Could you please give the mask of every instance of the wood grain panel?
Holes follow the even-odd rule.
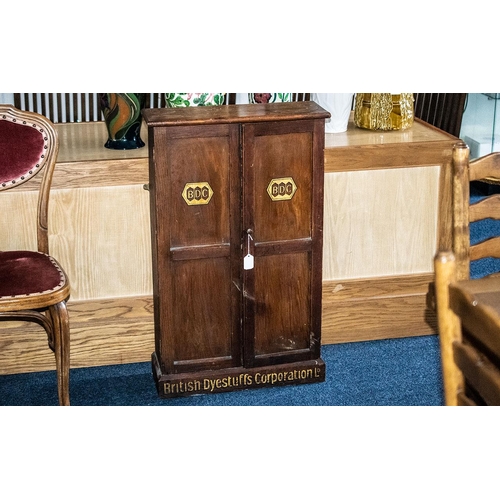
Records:
[[[310,260],[308,253],[299,254],[282,254],[256,258],[255,275],[255,352],[257,356],[261,355],[310,348],[310,336],[313,329],[311,322],[311,306],[310,285],[311,281]]]
[[[426,307],[426,295],[429,285],[433,279],[433,273],[369,280],[323,281],[322,344],[329,344],[424,335],[437,333],[435,314]]]
[[[229,134],[226,130],[222,137],[197,137],[172,140],[168,141],[168,164],[172,165],[170,174],[168,191],[161,194],[167,197],[170,211],[176,215],[171,219],[170,246],[175,247],[181,247],[193,245],[211,245],[230,242],[230,172],[229,163],[230,141]],[[208,204],[199,205],[188,205],[182,195],[186,185],[191,183],[204,183],[214,192]]]
[[[17,190],[2,192],[0,199],[0,251],[6,251],[20,249],[37,250],[36,233],[36,218],[37,200],[38,192],[21,192]]]
[[[330,173],[325,175],[325,202],[323,280],[396,275],[427,272],[431,271],[436,248],[439,180],[440,167],[417,167],[410,169],[390,169],[386,170]]]
[[[149,194],[140,185],[93,188],[56,190],[52,192],[49,210],[49,241],[51,252],[67,272],[72,288],[72,299],[79,300],[142,295],[152,293],[151,249],[149,219]],[[19,248],[37,249],[33,238],[34,227],[21,228],[20,224],[12,224],[17,219],[22,219],[23,223],[33,220],[36,208],[35,193],[2,193],[0,200],[0,209],[3,215],[0,221],[1,249],[8,250]]]
[[[311,215],[312,211],[312,195],[311,191],[313,171],[310,165],[312,134],[301,133],[282,134],[278,141],[275,135],[268,136],[264,135],[256,136],[254,146],[254,160],[252,165],[255,185],[254,199],[255,209],[254,221],[256,241],[261,242],[280,241],[311,237],[312,229]],[[272,179],[292,178],[297,188],[292,199],[284,201],[276,201],[271,198],[267,191]]]
[[[55,168],[52,185],[52,190],[62,189],[83,188],[89,187],[93,188],[113,186],[120,186],[137,184],[148,185],[148,162],[147,158],[138,159],[128,158],[124,158],[120,160],[113,159],[111,160],[97,160],[89,163],[81,162],[70,163],[58,162]],[[31,182],[19,186],[15,191],[37,191],[40,183],[41,177],[35,177]]]
[[[70,301],[68,305],[71,327],[71,368],[97,366],[150,361],[154,346],[153,300],[151,296],[142,296],[108,300]],[[47,337],[44,330],[38,325],[19,322],[0,322],[0,374],[5,374],[55,370],[54,354],[47,348]]]
[[[234,320],[232,305],[235,288],[231,280],[231,261],[227,258],[175,262],[171,267],[172,277],[171,295],[173,315],[169,318],[171,327],[168,331],[169,337],[163,344],[169,343],[173,354],[165,364],[169,366],[170,372],[175,371],[175,365],[180,366],[186,371],[188,365],[193,365],[193,370],[199,368],[199,362],[214,361],[218,358],[233,359],[231,364],[238,366],[241,362],[239,355],[239,339],[240,331],[238,322]],[[214,293],[214,283],[217,283],[217,293]]]
[[[72,284],[72,297],[77,300],[132,296],[152,293],[151,253],[149,219],[149,195],[141,186],[96,188],[94,189],[62,190],[55,192],[51,201],[52,217],[51,227],[53,234],[51,241],[52,252],[65,268]]]

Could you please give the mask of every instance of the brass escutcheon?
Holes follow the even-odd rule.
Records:
[[[267,190],[270,197],[273,201],[282,201],[291,200],[297,190],[297,187],[292,177],[282,178],[272,179],[269,184]]]

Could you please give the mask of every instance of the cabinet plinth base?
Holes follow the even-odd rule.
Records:
[[[207,394],[249,389],[324,382],[325,378],[325,362],[320,359],[253,368],[246,368],[240,367],[179,374],[162,374],[156,353],[152,354],[152,369],[159,396],[163,398],[181,397],[199,394]]]

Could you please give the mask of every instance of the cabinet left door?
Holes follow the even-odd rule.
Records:
[[[155,355],[163,375],[241,366],[241,246],[241,182],[239,152],[239,129],[236,124],[155,127],[153,138],[153,156],[150,162],[151,219],[153,256],[153,278],[155,314]]]

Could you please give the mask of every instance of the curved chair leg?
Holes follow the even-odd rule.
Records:
[[[70,406],[69,389],[70,350],[70,337],[69,316],[67,311],[66,302],[61,302],[49,308],[49,313],[52,320],[53,330],[54,351],[56,363],[57,380],[59,401],[59,405]]]

